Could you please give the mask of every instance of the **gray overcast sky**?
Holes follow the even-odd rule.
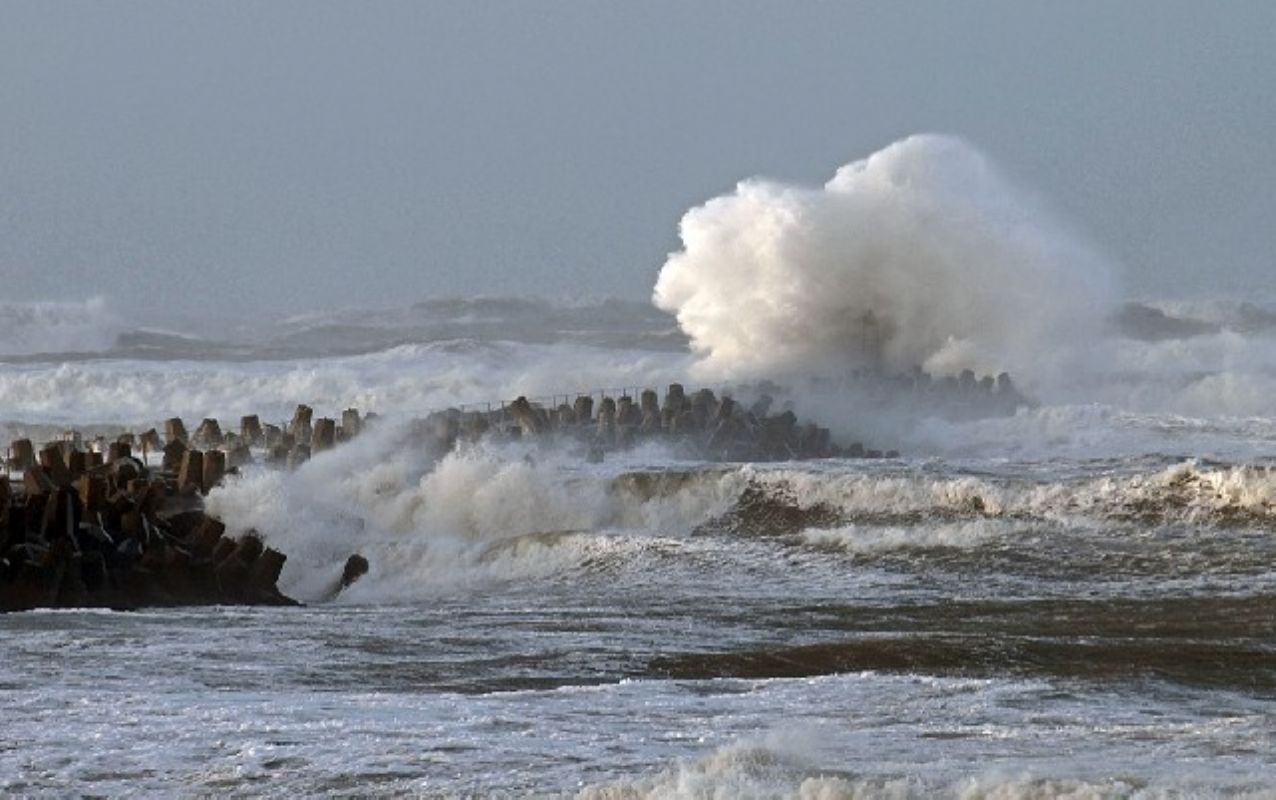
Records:
[[[166,299],[178,311],[206,303],[237,311],[405,303],[426,297],[477,293],[647,297],[684,211],[752,175],[820,184],[839,166],[912,132],[935,131],[965,135],[1122,263],[1132,293],[1162,295],[1276,289],[1276,2],[1228,2],[716,3],[484,2],[0,2],[0,300],[77,299],[104,293],[120,306]]]

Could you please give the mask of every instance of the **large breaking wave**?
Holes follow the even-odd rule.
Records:
[[[1065,468],[1011,464],[996,472],[941,463],[844,462],[804,465],[673,465],[659,446],[648,446],[601,465],[588,465],[569,446],[487,442],[439,456],[414,443],[409,429],[386,423],[338,450],[317,456],[294,473],[254,468],[211,493],[208,506],[237,532],[254,529],[291,557],[283,579],[288,591],[310,601],[327,597],[346,557],[358,551],[373,563],[372,575],[352,596],[356,600],[399,600],[430,594],[461,584],[537,580],[609,565],[638,575],[657,557],[690,558],[698,540],[721,540],[731,549],[749,540],[866,557],[923,551],[1025,548],[1023,562],[1050,555],[1036,541],[1040,535],[1139,537],[1156,530],[1191,530],[1194,537],[1276,529],[1276,475],[1271,468],[1146,459],[1139,462],[1098,462]],[[1198,561],[1210,549],[1172,536],[1166,543],[1166,565],[1184,557],[1182,546]],[[1254,554],[1218,546],[1216,568],[1227,571]]]
[[[999,173],[989,160],[959,139],[923,134],[895,143],[865,159],[843,166],[824,187],[809,188],[752,180],[686,214],[681,223],[682,250],[670,256],[655,286],[656,305],[675,314],[709,374],[745,375],[842,374],[855,367],[871,366],[902,373],[918,365],[937,374],[953,374],[967,367],[986,374],[1008,369],[1040,382],[1053,377],[1089,342],[1113,304],[1112,271],[1107,262]]]

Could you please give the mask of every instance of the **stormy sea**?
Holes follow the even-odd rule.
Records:
[[[172,416],[285,422],[301,401],[328,415],[353,406],[380,416],[365,433],[290,470],[248,464],[208,494],[206,507],[236,533],[254,530],[288,557],[279,587],[304,606],[31,611],[0,616],[0,793],[11,795],[767,797],[835,798],[1276,797],[1276,305],[1265,298],[1166,298],[1120,286],[1119,272],[959,141],[917,136],[842,169],[818,188],[752,181],[687,213],[679,249],[655,276],[654,301],[477,297],[431,300],[395,308],[300,311],[268,319],[166,320],[108,299],[0,304],[0,439],[52,440],[72,426],[89,436],[149,428]],[[897,457],[747,462],[702,459],[656,437],[592,460],[574,441],[490,438],[439,454],[413,446],[412,421],[443,408],[684,384],[743,394],[764,380],[790,388],[778,401],[830,428],[835,441],[899,452]],[[979,377],[1008,372],[1024,402],[992,407],[975,394],[933,405],[916,397],[920,375],[950,389],[965,368]],[[343,563],[354,552],[368,559],[368,575],[336,592]]]

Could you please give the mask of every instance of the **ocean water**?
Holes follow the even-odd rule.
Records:
[[[252,467],[211,494],[207,504],[236,532],[254,529],[289,556],[280,587],[307,605],[288,609],[202,608],[131,612],[39,611],[0,617],[0,790],[4,795],[236,795],[922,798],[1276,797],[1276,342],[1263,307],[1225,301],[1130,306],[1105,334],[1105,356],[1068,384],[1016,374],[1038,403],[1007,416],[896,414],[835,391],[794,396],[795,409],[871,446],[900,449],[900,459],[706,464],[655,441],[592,465],[572,442],[481,443],[440,457],[413,441],[410,419],[452,404],[683,382],[724,387],[734,376],[705,371],[671,318],[638,304],[460,299],[391,310],[319,313],[207,335],[136,328],[106,302],[0,306],[0,432],[50,437],[70,425],[105,431],[149,427],[169,416],[286,419],[299,401],[327,415],[353,405],[382,417],[365,435],[288,473]],[[369,558],[370,573],[336,594],[342,564],[352,552]]]

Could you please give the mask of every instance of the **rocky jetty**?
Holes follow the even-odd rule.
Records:
[[[276,586],[287,557],[250,532],[238,538],[227,537],[224,523],[204,513],[202,497],[227,474],[225,450],[196,450],[181,438],[174,438],[162,448],[163,465],[157,468],[132,453],[134,444],[151,450],[159,436],[150,430],[141,436],[126,434],[117,441],[86,447],[72,434],[37,451],[28,439],[11,443],[5,475],[0,475],[0,611],[69,607],[132,609],[147,606],[234,604],[294,605]],[[218,434],[208,425],[200,427],[206,441]],[[181,421],[168,429],[176,437]]]
[[[158,429],[86,442],[73,430],[37,449],[30,439],[12,441],[0,483],[0,612],[45,607],[104,607],[126,609],[148,606],[227,604],[294,604],[276,586],[287,556],[267,546],[251,531],[237,538],[227,537],[225,524],[203,511],[203,495],[254,460],[271,467],[292,469],[354,437],[376,420],[349,408],[336,418],[316,417],[311,406],[301,404],[288,424],[264,424],[258,415],[242,416],[237,431],[214,418],[203,419],[191,433],[182,419],[170,418]],[[409,446],[423,446],[439,457],[466,442],[536,438],[580,448],[583,459],[602,462],[609,452],[657,441],[702,460],[743,461],[895,457],[899,453],[835,442],[828,428],[800,420],[792,410],[772,411],[778,400],[787,403],[786,391],[769,383],[718,393],[705,387],[691,392],[673,382],[662,397],[653,389],[602,390],[445,409],[414,422]],[[904,378],[856,378],[859,390],[874,393],[905,387],[908,394],[967,404],[988,402],[1011,409],[1024,400],[1006,375],[976,380],[972,372],[940,382],[920,373]],[[367,562],[355,554],[333,589],[338,593],[368,571]]]
[[[662,400],[654,389],[632,389],[531,399],[521,396],[512,402],[452,408],[434,413],[417,423],[416,437],[431,443],[436,450],[449,451],[460,443],[489,438],[520,438],[549,436],[583,445],[592,461],[602,460],[608,452],[623,449],[644,442],[661,441],[681,450],[690,457],[727,461],[768,461],[838,457],[895,457],[898,452],[869,449],[861,443],[837,444],[829,429],[810,422],[802,423],[791,409],[771,414],[774,399],[763,392],[747,404],[705,388],[689,393],[678,383],[670,384]]]
[[[959,421],[1013,415],[1019,408],[1036,406],[1035,400],[1022,393],[1008,373],[978,376],[973,370],[966,369],[955,375],[934,376],[917,366],[910,371],[892,374],[879,370],[858,370],[837,378],[816,378],[800,390],[810,395],[838,398],[851,407],[873,409],[910,419],[933,417]],[[791,391],[775,387],[779,397]]]

